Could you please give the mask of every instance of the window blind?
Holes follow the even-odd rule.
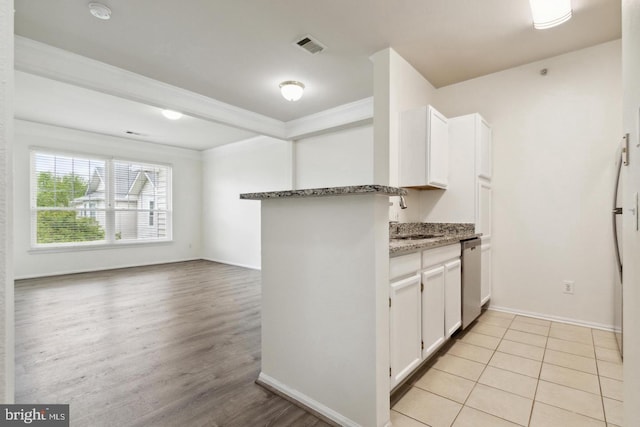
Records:
[[[99,242],[105,240],[105,207],[100,205],[100,195],[90,190],[101,187],[104,195],[105,160],[41,153],[34,153],[31,181],[32,185],[32,213],[36,244],[53,244],[87,242]]]
[[[33,150],[31,158],[32,243],[36,246],[60,246],[166,240],[171,238],[171,166],[44,152]]]
[[[142,239],[149,240],[166,239],[169,235],[168,221],[169,211],[169,195],[170,169],[166,166],[150,164],[119,161],[114,161],[113,166],[115,189],[115,220],[116,240],[137,240]]]

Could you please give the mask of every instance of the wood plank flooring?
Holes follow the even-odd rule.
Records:
[[[329,426],[322,421],[287,401],[254,384],[260,370],[260,272],[206,261],[180,263],[17,281],[15,290],[16,330],[16,403],[70,403],[71,426],[230,426]]]

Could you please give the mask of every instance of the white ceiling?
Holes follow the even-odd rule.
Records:
[[[254,133],[184,115],[180,120],[172,121],[163,117],[159,108],[45,78],[22,72],[16,70],[15,79],[15,118],[77,129],[197,150],[202,150],[256,136]],[[129,130],[142,135],[126,134]]]
[[[369,57],[378,50],[391,46],[422,73],[434,86],[439,87],[537,60],[619,38],[621,33],[620,0],[572,0],[574,16],[568,23],[549,30],[533,30],[528,0],[187,0],[143,0],[129,1],[101,0],[114,11],[111,21],[100,21],[89,14],[86,0],[20,0],[15,2],[15,28],[17,34],[91,58],[282,121],[287,121],[370,96],[373,91],[373,70]],[[278,83],[288,79],[300,80],[308,86],[302,101],[291,103],[279,96]],[[312,56],[292,45],[296,37],[310,33],[329,48],[325,52]]]

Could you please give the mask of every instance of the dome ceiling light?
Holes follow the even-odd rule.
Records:
[[[91,14],[95,17],[102,20],[109,20],[111,16],[111,10],[106,6],[100,3],[93,2],[88,4],[89,9]]]
[[[163,110],[162,111],[162,115],[166,118],[170,120],[177,120],[183,117],[183,113],[172,110],[165,109]]]
[[[568,21],[572,16],[571,0],[529,0],[532,13],[534,28],[537,29],[546,29],[554,27]]]
[[[302,97],[305,87],[303,83],[296,81],[291,80],[282,82],[279,86],[283,97],[289,101],[293,102],[298,100]]]

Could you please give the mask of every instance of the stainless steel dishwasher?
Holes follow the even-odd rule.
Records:
[[[462,330],[468,326],[480,315],[481,311],[481,241],[478,237],[461,241],[462,248]]]

